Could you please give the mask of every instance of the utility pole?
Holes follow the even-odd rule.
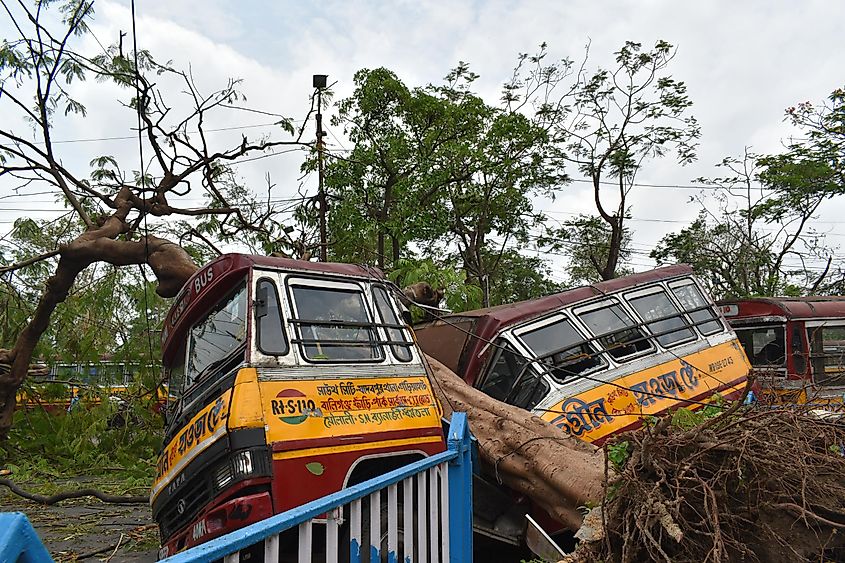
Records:
[[[318,187],[319,223],[319,234],[320,238],[319,259],[323,262],[327,261],[327,229],[326,225],[327,213],[327,199],[324,184],[324,147],[323,138],[325,134],[322,127],[322,89],[326,87],[327,81],[327,75],[313,75],[313,86],[317,91],[316,136],[316,148],[318,160]]]

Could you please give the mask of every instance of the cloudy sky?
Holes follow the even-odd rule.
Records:
[[[590,66],[612,65],[612,53],[627,39],[649,44],[663,38],[679,48],[670,73],[686,82],[702,132],[698,162],[682,168],[668,159],[647,164],[638,178],[640,183],[688,186],[693,178],[718,174],[713,165],[726,156],[741,154],[746,145],[759,153],[776,152],[793,130],[783,120],[784,108],[804,100],[819,101],[845,82],[845,49],[841,46],[845,3],[829,1],[680,2],[671,0],[474,2],[374,1],[273,2],[206,0],[136,0],[138,46],[191,71],[203,88],[220,87],[230,77],[242,78],[248,106],[300,120],[307,114],[312,73],[328,74],[339,99],[350,92],[353,73],[362,68],[388,67],[411,87],[438,81],[459,61],[467,61],[481,77],[476,90],[495,103],[501,83],[507,79],[519,52],[534,52],[539,43],[548,42],[551,57],[579,59],[590,41]],[[54,137],[68,142],[60,146],[63,162],[82,172],[90,159],[103,153],[137,161],[133,114],[115,103],[128,95],[115,88],[90,82],[77,85],[74,93],[89,107],[89,116],[59,123]],[[698,211],[688,200],[696,190],[645,186],[634,190],[632,205],[636,267],[641,270],[652,263],[644,254],[666,233],[682,228]],[[245,164],[240,170],[245,180],[262,190],[265,174],[271,172],[274,198],[290,197],[300,185],[298,170],[303,155],[293,152]],[[129,2],[97,0],[94,34],[101,44],[115,43],[121,31],[131,32]],[[216,128],[249,127],[216,134],[220,143],[248,134],[278,131],[269,115],[230,112],[212,123]],[[20,215],[50,216],[50,198],[45,195],[0,199],[0,225],[2,232]],[[557,219],[591,209],[591,198],[584,185],[566,186],[555,202],[537,202]],[[845,206],[833,201],[822,209],[817,227],[831,234],[830,243],[841,244],[841,214]],[[329,141],[333,149],[344,149],[343,132],[330,129]],[[8,19],[0,19],[0,37],[14,36]],[[6,104],[0,103],[0,121],[14,120]],[[315,190],[316,178],[303,179],[305,189]],[[98,49],[93,38],[87,38],[84,49]],[[0,194],[9,194],[10,184],[0,185]],[[557,263],[556,277],[563,276]]]

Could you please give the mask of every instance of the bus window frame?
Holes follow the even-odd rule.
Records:
[[[692,322],[691,325],[700,334],[705,338],[712,337],[730,330],[730,327],[722,315],[717,312],[715,303],[711,296],[707,293],[693,277],[685,277],[684,278],[673,280],[668,280],[666,284],[670,294],[676,301],[680,307],[689,317]],[[684,287],[691,285],[696,288],[699,293],[706,304],[692,309],[686,309],[680,298],[675,294],[674,289]],[[707,310],[712,314],[711,318],[701,321],[694,320],[691,313],[703,310]],[[721,327],[717,330],[709,333],[705,333],[700,326],[714,321]]]
[[[547,372],[553,381],[559,386],[566,386],[581,380],[586,376],[603,370],[612,369],[613,364],[607,360],[609,355],[594,336],[593,338],[588,332],[586,337],[584,328],[574,319],[564,311],[557,311],[550,315],[521,326],[513,328],[510,332],[520,345],[529,351],[532,358],[532,363],[537,365],[540,371]],[[545,364],[543,360],[548,357],[552,357],[575,346],[570,346],[543,356],[536,356],[535,352],[527,342],[521,336],[528,332],[533,332],[562,321],[568,322],[582,339],[581,344],[586,345],[592,349],[591,357],[596,357],[600,364],[589,370],[573,376],[562,381],[555,375],[554,366]]]
[[[284,284],[288,305],[288,311],[287,322],[290,326],[290,335],[289,342],[292,348],[296,348],[297,356],[303,361],[313,365],[354,364],[378,364],[389,363],[393,354],[388,354],[384,348],[385,344],[379,333],[379,323],[375,321],[375,303],[369,291],[357,280],[331,280],[298,274],[289,274],[284,277]],[[303,340],[308,340],[301,333],[298,325],[307,324],[310,319],[300,319],[297,303],[294,297],[293,290],[295,286],[316,289],[325,289],[360,293],[362,297],[369,323],[367,330],[372,330],[375,334],[375,338],[370,345],[376,347],[380,357],[372,358],[315,359],[307,356]],[[335,344],[341,346],[344,344]]]
[[[279,280],[269,276],[269,272],[259,271],[253,284],[253,309],[252,320],[254,324],[253,329],[255,344],[255,350],[264,356],[278,358],[289,356],[293,347],[286,328],[287,320],[277,281]],[[258,287],[262,282],[266,282],[270,284],[275,293],[277,310],[278,310],[281,334],[285,344],[285,351],[281,353],[268,352],[262,348],[261,340],[260,319],[264,317],[257,317],[257,311]]]
[[[617,294],[609,294],[596,301],[570,308],[572,315],[586,332],[590,335],[602,352],[606,353],[609,358],[616,364],[622,364],[647,355],[659,352],[659,348],[655,344],[656,340],[653,340],[651,334],[643,331],[644,324],[637,314],[633,311],[628,310],[629,305]],[[634,324],[618,330],[614,330],[600,334],[594,334],[590,328],[580,315],[606,308],[611,308],[615,304],[621,308]],[[601,339],[631,328],[636,329],[641,333],[642,338],[634,340],[628,343],[642,341],[648,343],[648,348],[620,357],[615,356],[601,341]]]
[[[655,284],[621,294],[624,301],[641,322],[643,327],[654,340],[654,344],[666,350],[696,341],[703,336],[695,327],[687,313],[672,291],[662,284]],[[650,320],[645,319],[639,312],[631,300],[651,295],[662,293],[677,310],[677,314],[668,315]],[[678,317],[684,322],[684,327],[660,332],[653,332],[648,325],[673,319]],[[662,343],[659,337],[683,331],[688,330],[692,336],[667,344]]]
[[[539,361],[530,354],[526,355],[522,349],[525,345],[521,341],[516,343],[513,334],[509,330],[510,334],[501,334],[495,342],[490,344],[493,350],[484,366],[481,379],[475,382],[475,388],[489,396],[495,398],[483,389],[489,378],[493,367],[497,364],[502,355],[508,352],[523,360],[523,365],[520,370],[511,381],[506,395],[499,400],[507,404],[530,411],[545,400],[558,388],[559,384],[552,384],[548,370],[539,367]],[[517,385],[522,382],[528,372],[536,379],[529,398],[533,398],[536,394],[538,384],[544,383],[546,387],[543,396],[530,407],[514,404],[514,393]]]
[[[745,352],[752,369],[764,372],[768,375],[774,375],[785,378],[787,374],[788,351],[787,344],[787,323],[782,322],[780,323],[753,323],[745,325],[733,327],[732,329]],[[783,360],[781,365],[755,365],[755,361],[757,356],[752,349],[750,354],[743,344],[743,340],[740,336],[740,332],[760,330],[762,329],[766,330],[773,329],[782,331],[781,348],[783,352]],[[771,341],[762,347],[760,351],[762,352],[766,345],[777,340],[777,333],[775,340]]]
[[[372,295],[372,302],[381,324],[376,327],[383,332],[385,345],[390,348],[392,358],[402,364],[407,364],[415,361],[415,356],[413,338],[407,326],[401,323],[401,316],[397,309],[395,299],[391,299],[391,293],[386,285],[381,283],[374,283],[370,285],[370,291]],[[383,291],[386,303],[395,320],[395,323],[388,322],[384,317],[384,313],[378,303],[377,295],[377,291]],[[391,336],[390,330],[398,330],[403,341],[394,341]],[[407,359],[401,358],[397,352],[397,349],[404,349],[408,355]]]
[[[828,376],[826,360],[830,354],[825,353],[823,345],[824,341],[824,329],[829,328],[834,328],[845,329],[845,323],[840,319],[825,319],[814,321],[805,321],[804,326],[809,346],[808,351],[808,362],[812,371],[812,381],[815,386],[823,388],[835,388],[845,385],[845,365],[841,366],[839,370],[830,376]],[[811,334],[818,330],[822,330],[822,352],[817,354],[814,350],[815,345],[814,338]],[[825,370],[820,374],[816,364],[818,360],[821,360],[821,367]],[[836,383],[829,382],[828,379],[834,379]]]
[[[244,294],[244,336],[239,345],[232,349],[229,353],[211,363],[215,363],[229,358],[233,359],[237,354],[238,350],[243,350],[243,361],[247,361],[247,354],[249,349],[250,299],[250,286],[244,278],[221,298],[215,302],[215,307],[207,309],[207,313],[189,327],[185,333],[185,370],[186,384],[183,388],[181,395],[185,395],[195,387],[205,382],[215,370],[209,370],[207,365],[188,385],[189,365],[192,333],[194,329],[213,315],[223,310],[223,305],[231,300],[236,294],[243,290]]]

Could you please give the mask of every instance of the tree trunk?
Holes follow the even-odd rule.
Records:
[[[53,275],[47,280],[43,294],[31,319],[18,336],[13,348],[0,359],[0,363],[11,365],[8,372],[0,372],[0,439],[5,439],[11,426],[16,405],[16,394],[26,377],[35,348],[39,340],[48,327],[51,316],[56,307],[65,300],[79,273],[95,262],[106,262],[114,265],[149,264],[158,280],[157,293],[164,297],[174,297],[197,267],[182,247],[169,241],[150,235],[139,241],[115,240],[128,228],[119,212],[104,221],[102,226],[83,233],[72,242],[61,248],[59,263]]]
[[[453,410],[466,412],[471,430],[478,441],[480,458],[506,486],[531,498],[533,502],[571,530],[578,530],[583,518],[579,507],[599,504],[603,494],[604,470],[604,456],[596,447],[571,436],[524,410],[498,401],[469,386],[449,369],[432,357],[426,356],[432,371],[435,392],[448,416]]]

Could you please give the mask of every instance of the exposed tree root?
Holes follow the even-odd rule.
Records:
[[[615,445],[605,446],[606,454],[614,448],[617,454],[627,441],[628,458],[623,469],[606,483],[604,540],[579,546],[577,560],[619,562],[660,561],[685,562],[770,561],[789,562],[845,560],[845,426],[821,420],[799,410],[745,408],[731,411],[689,429],[681,429],[667,418],[652,427],[618,437]]]
[[[149,501],[149,496],[128,496],[110,495],[94,489],[81,489],[74,491],[66,491],[48,496],[35,493],[31,493],[21,488],[12,481],[5,478],[0,478],[0,484],[9,488],[11,492],[25,499],[44,505],[53,505],[66,500],[91,496],[96,498],[104,502],[114,504],[147,504]]]

